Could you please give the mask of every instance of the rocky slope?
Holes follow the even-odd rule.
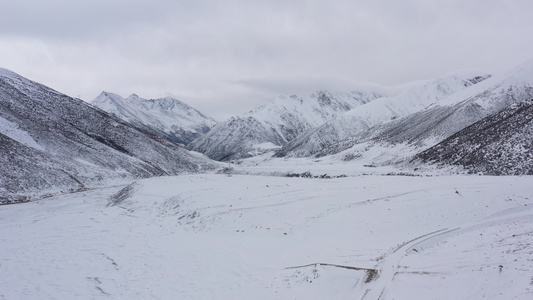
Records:
[[[20,199],[51,193],[71,191],[99,185],[107,181],[194,172],[214,166],[212,161],[197,155],[191,155],[188,151],[169,141],[146,127],[137,127],[90,105],[78,99],[74,99],[47,87],[24,78],[8,70],[0,69],[0,162],[0,199],[4,201]]]
[[[102,92],[99,96],[92,101],[91,104],[131,123],[135,125],[143,124],[161,132],[171,140],[178,143],[185,145],[209,131],[217,123],[213,119],[204,115],[197,110],[186,104],[176,99],[168,97],[159,99],[145,99],[141,98],[135,94],[131,95],[126,99],[118,95],[106,92]]]
[[[436,145],[417,155],[415,159],[428,163],[443,165],[457,165],[462,166],[472,173],[478,173],[492,175],[533,175],[533,100],[526,100],[515,104],[483,119],[463,129]]]

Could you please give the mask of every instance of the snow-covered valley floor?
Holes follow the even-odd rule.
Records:
[[[141,180],[129,186],[112,187],[59,196],[22,204],[0,206],[0,299],[483,299],[533,299],[533,177],[436,176],[432,177],[384,176],[373,175],[328,179],[291,178],[268,176],[202,174]]]

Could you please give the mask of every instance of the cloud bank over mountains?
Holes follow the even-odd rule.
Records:
[[[304,93],[320,81],[325,89],[342,86],[348,89],[353,82],[373,82],[388,85],[437,77],[460,68],[473,68],[494,73],[527,60],[533,47],[533,38],[527,31],[533,27],[533,21],[528,14],[533,8],[533,2],[522,0],[502,2],[490,1],[445,1],[437,4],[413,0],[391,3],[387,1],[312,1],[289,3],[285,1],[252,2],[248,1],[140,1],[42,1],[4,1],[0,6],[5,16],[0,22],[0,65],[73,96],[90,101],[103,90],[111,90],[124,97],[134,92],[145,98],[176,97],[221,120],[244,112],[281,93]]]

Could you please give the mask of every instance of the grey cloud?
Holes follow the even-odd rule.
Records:
[[[533,2],[528,0],[426,1],[421,0],[393,1],[378,0],[370,1],[248,1],[94,0],[90,1],[50,0],[8,1],[0,2],[0,66],[8,68],[74,96],[90,101],[103,90],[126,95],[136,93],[144,97],[161,97],[168,94],[179,95],[182,100],[216,116],[226,116],[243,112],[279,93],[295,93],[316,88],[348,88],[353,82],[376,82],[382,84],[394,84],[435,77],[463,68],[479,68],[498,72],[510,68],[531,56],[533,45],[533,36],[529,33],[533,20],[529,15],[533,8]]]
[[[60,39],[75,39],[96,38],[114,36],[142,24],[148,24],[165,16],[168,8],[164,4],[170,2],[162,0],[144,1],[134,0],[130,1],[126,0],[90,0],[71,1],[67,0],[27,0],[23,1],[1,1],[0,8],[3,16],[0,20],[0,34],[5,35]]]

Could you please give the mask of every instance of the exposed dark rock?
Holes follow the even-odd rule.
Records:
[[[478,173],[490,175],[533,175],[533,100],[527,100],[513,105],[483,119],[463,129],[436,145],[419,154],[414,157],[426,163],[458,165],[463,166],[472,173]]]

